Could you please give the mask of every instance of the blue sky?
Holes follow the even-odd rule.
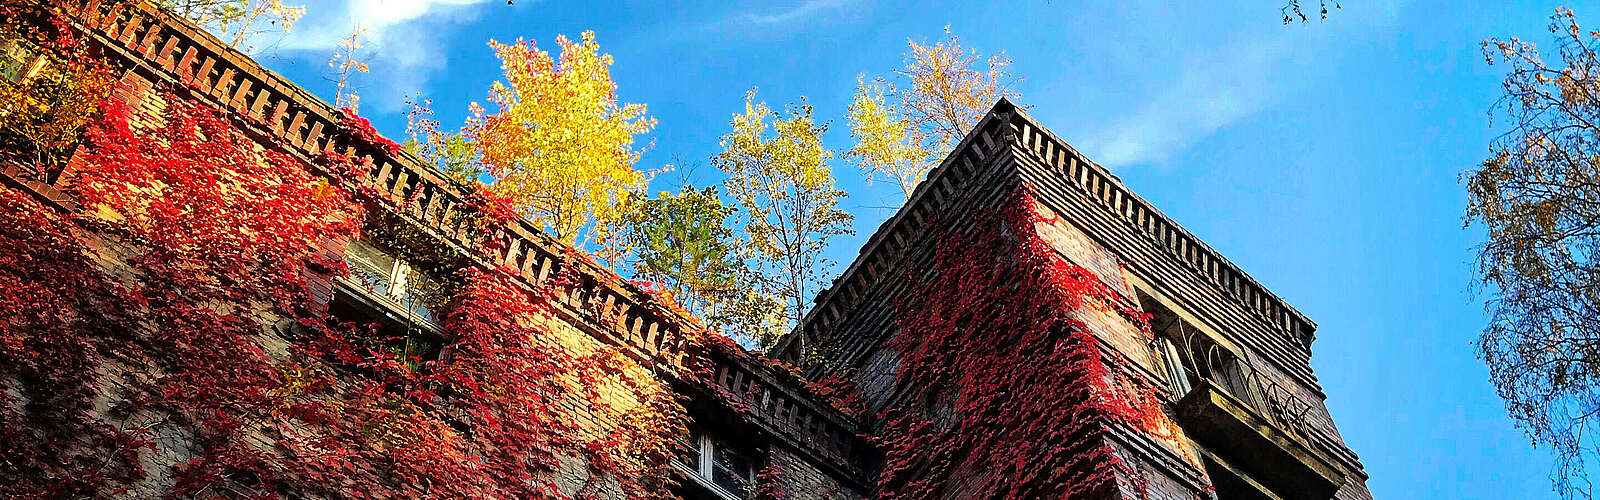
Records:
[[[1344,435],[1366,464],[1377,498],[1549,498],[1550,459],[1509,422],[1470,343],[1485,320],[1479,298],[1470,291],[1471,250],[1480,232],[1462,227],[1463,192],[1457,174],[1482,159],[1494,134],[1487,112],[1497,93],[1500,68],[1485,65],[1477,44],[1489,36],[1519,36],[1547,44],[1546,19],[1557,2],[1390,2],[1350,0],[1325,23],[1280,25],[1277,1],[1144,3],[1050,1],[917,3],[864,0],[796,0],[667,6],[645,0],[603,6],[593,2],[469,0],[345,0],[312,3],[308,16],[290,37],[259,41],[261,59],[324,97],[333,94],[324,74],[329,50],[356,17],[369,29],[373,72],[361,80],[362,112],[393,137],[403,134],[402,97],[425,92],[446,124],[459,123],[470,100],[482,101],[499,68],[485,42],[529,37],[548,47],[555,35],[592,29],[617,62],[613,69],[623,100],[646,103],[659,123],[641,167],[654,168],[676,160],[705,164],[751,85],[775,105],[805,96],[834,127],[826,138],[835,150],[850,147],[842,115],[858,74],[883,75],[899,65],[907,39],[936,40],[947,24],[973,48],[1011,56],[1023,102],[1047,127],[1114,171],[1136,190],[1319,323],[1313,362]],[[851,196],[843,206],[857,216],[857,236],[836,240],[831,254],[844,261],[901,199],[893,183],[865,184],[859,174],[841,162],[837,174]],[[1590,25],[1600,25],[1600,7],[1569,3]],[[689,177],[700,184],[718,181],[715,170],[703,165]],[[666,174],[658,187],[670,190],[678,175]]]

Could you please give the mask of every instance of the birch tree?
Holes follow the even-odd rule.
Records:
[[[978,123],[993,104],[1003,97],[1014,98],[1020,95],[1010,87],[1014,79],[1007,71],[1010,61],[1003,53],[987,57],[965,48],[947,26],[945,39],[931,45],[909,41],[903,68],[896,71],[893,79],[880,78],[868,83],[865,76],[858,77],[858,88],[847,113],[847,119],[856,143],[845,155],[871,178],[880,175],[895,179],[907,198],[920,180]]]
[[[734,115],[731,122],[732,130],[721,138],[722,152],[715,156],[712,163],[729,175],[724,185],[739,207],[739,217],[762,285],[782,299],[785,316],[792,325],[799,322],[810,297],[818,292],[832,265],[822,254],[830,237],[850,233],[851,215],[837,208],[846,193],[836,188],[829,160],[834,156],[821,142],[827,125],[817,123],[809,104],[788,105],[781,115],[757,100],[754,88],[746,94],[744,113]]]
[[[1532,43],[1516,39],[1491,39],[1483,43],[1486,61],[1506,67],[1502,96],[1494,109],[1495,118],[1506,120],[1507,132],[1492,143],[1487,160],[1462,176],[1467,188],[1467,221],[1470,227],[1484,227],[1487,237],[1478,251],[1478,277],[1486,292],[1489,320],[1476,343],[1512,419],[1527,432],[1535,445],[1552,450],[1557,460],[1553,475],[1555,489],[1566,498],[1594,496],[1586,464],[1599,450],[1592,437],[1600,426],[1600,312],[1600,55],[1600,32],[1583,32],[1570,9],[1558,9],[1549,26],[1557,41],[1549,62]]]

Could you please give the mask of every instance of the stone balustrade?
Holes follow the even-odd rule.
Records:
[[[191,89],[194,95],[234,114],[237,124],[248,133],[280,141],[290,152],[308,160],[326,151],[354,156],[366,168],[360,182],[377,191],[396,215],[485,266],[507,269],[531,287],[570,267],[579,278],[574,285],[558,292],[558,305],[594,335],[628,347],[631,354],[681,381],[687,378],[688,334],[700,329],[696,321],[676,309],[655,304],[649,295],[608,269],[577,255],[532,224],[520,219],[490,245],[481,245],[480,232],[472,230],[472,187],[456,182],[407,151],[394,152],[360,139],[341,112],[188,22],[141,1],[61,0],[74,23],[107,58],[122,64],[124,86],[163,82]],[[779,375],[762,361],[739,355],[721,357],[713,352],[714,384],[743,405],[755,424],[842,474],[859,479],[862,451],[856,422],[831,407],[811,401],[795,381]],[[54,187],[29,181],[33,191],[61,195]]]

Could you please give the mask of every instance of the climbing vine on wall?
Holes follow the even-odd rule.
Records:
[[[73,225],[48,207],[11,188],[0,188],[0,371],[6,390],[0,392],[0,485],[0,498],[61,498],[143,478],[136,455],[149,444],[142,432],[124,430],[96,416],[97,369],[107,358],[128,350],[133,319],[120,313],[138,300],[130,291],[99,273],[84,251]]]
[[[932,264],[898,314],[901,331],[888,346],[902,356],[896,382],[906,395],[881,414],[885,426],[877,441],[887,458],[878,482],[885,498],[1097,498],[1117,490],[1120,482],[1144,494],[1133,468],[1116,455],[1105,438],[1108,426],[1125,425],[1154,430],[1166,417],[1145,391],[1127,389],[1120,370],[1104,361],[1089,326],[1075,318],[1075,311],[1094,309],[1113,312],[1148,332],[1147,318],[1086,269],[1066,261],[1036,232],[1035,225],[1052,217],[1039,209],[1026,187],[1020,187],[993,216],[978,217],[966,230],[940,235]]]
[[[859,390],[854,381],[842,376],[834,374],[813,382],[807,381],[806,386],[811,393],[845,414],[858,417],[864,414],[866,405]]]
[[[555,485],[547,474],[558,470],[562,456],[582,456],[591,475],[579,496],[598,494],[599,479],[614,478],[627,497],[640,498],[663,493],[670,484],[668,462],[677,433],[685,426],[682,408],[657,378],[623,356],[616,348],[600,345],[576,330],[564,333],[547,299],[572,278],[560,275],[534,295],[512,284],[506,275],[470,269],[464,273],[467,284],[445,321],[452,348],[449,363],[441,363],[431,378],[456,394],[455,405],[469,416],[485,469],[509,498],[552,498]],[[581,417],[566,397],[581,396],[601,418],[623,423],[598,433],[581,427]]]
[[[155,487],[174,497],[423,496],[509,498],[657,497],[673,482],[668,460],[684,427],[682,408],[660,378],[629,357],[559,319],[548,299],[575,282],[569,271],[530,291],[503,270],[469,269],[457,277],[459,292],[443,316],[445,356],[430,360],[400,357],[375,326],[329,319],[314,286],[346,273],[341,244],[359,235],[364,209],[393,203],[357,181],[363,166],[351,157],[326,152],[306,161],[272,140],[244,133],[235,119],[191,96],[192,89],[159,85],[139,109],[109,98],[84,111],[81,155],[63,183],[84,209],[75,215],[61,214],[18,191],[0,187],[0,347],[0,439],[0,497],[54,497],[122,495],[131,487]],[[490,195],[468,200],[487,215],[470,234],[484,237],[488,253],[513,213]],[[353,113],[345,113],[346,133],[358,146],[393,153],[396,148]],[[193,457],[168,472],[143,468],[151,453]],[[587,478],[576,491],[560,491],[555,476],[575,470]],[[619,422],[598,428],[583,422]]]
[[[281,456],[246,442],[252,435],[267,432],[293,401],[284,393],[285,375],[259,341],[264,318],[276,316],[308,321],[317,317],[304,274],[307,262],[332,260],[317,251],[325,240],[354,237],[361,215],[341,183],[314,176],[309,164],[274,148],[263,148],[233,127],[226,115],[169,91],[160,95],[160,116],[139,115],[119,100],[104,101],[101,118],[89,128],[80,167],[69,174],[70,190],[84,207],[82,222],[133,253],[124,260],[133,269],[145,316],[155,319],[140,340],[150,351],[151,397],[135,400],[136,406],[170,414],[193,431],[201,453],[178,468],[172,494],[199,496],[224,483],[257,492],[274,491],[291,480]]]

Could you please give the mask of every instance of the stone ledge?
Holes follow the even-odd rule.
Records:
[[[1319,455],[1248,408],[1246,404],[1207,380],[1198,385],[1178,402],[1179,420],[1185,431],[1197,442],[1221,458],[1223,462],[1239,467],[1252,481],[1261,483],[1287,500],[1329,500],[1345,482],[1345,475]]]

